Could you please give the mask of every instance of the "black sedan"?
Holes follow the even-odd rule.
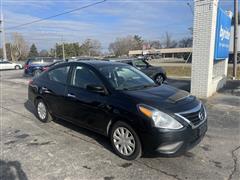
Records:
[[[146,152],[151,153],[156,152],[161,155],[174,156],[180,155],[198,144],[204,136],[207,130],[207,114],[204,106],[199,100],[185,92],[164,84],[160,86],[156,85],[150,78],[140,71],[130,65],[115,62],[97,61],[84,61],[80,62],[74,62],[62,63],[52,67],[30,82],[28,92],[29,100],[35,107],[38,118],[43,122],[49,122],[54,118],[63,119],[109,137],[111,141],[114,151],[121,157],[128,160],[136,159]]]
[[[128,64],[132,66],[133,66],[141,71],[147,75],[152,79],[158,84],[160,85],[166,81],[167,79],[166,71],[163,68],[150,65],[144,58],[135,58],[131,59],[113,59],[109,61],[114,61]]]

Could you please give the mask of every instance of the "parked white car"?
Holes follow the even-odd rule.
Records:
[[[21,69],[24,67],[20,64],[7,61],[0,61],[0,70],[11,69],[17,69],[15,70]]]

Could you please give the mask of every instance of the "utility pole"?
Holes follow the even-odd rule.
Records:
[[[54,54],[55,52],[55,56],[53,57],[57,58],[57,50],[56,47],[54,51],[55,51]]]
[[[3,55],[3,59],[6,60],[7,60],[6,47],[5,37],[4,26],[3,14],[2,1],[1,2],[1,11],[0,24],[0,28],[1,26],[0,32],[2,35],[2,43]]]
[[[65,50],[63,38],[62,39],[62,49],[63,59],[65,62]]]
[[[233,71],[233,79],[236,79],[237,77],[237,64],[238,48],[238,0],[234,0],[234,56]]]
[[[57,44],[55,44],[54,55],[56,59],[57,57]]]

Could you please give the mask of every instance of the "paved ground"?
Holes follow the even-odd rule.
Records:
[[[232,95],[227,91],[220,94],[217,94],[206,102],[209,114],[209,129],[206,136],[200,145],[184,155],[176,158],[144,157],[139,160],[128,162],[117,157],[112,151],[107,138],[101,136],[83,129],[61,121],[44,124],[39,122],[33,114],[33,108],[27,102],[27,79],[21,78],[22,71],[5,71],[1,73],[1,105],[0,109],[1,127],[1,146],[0,169],[0,179],[8,179],[6,180],[19,179],[23,180],[30,179],[36,180],[51,179],[63,179],[67,180],[78,179],[103,179],[107,180],[120,179],[176,179],[180,180],[191,179],[211,179],[222,180],[239,179],[240,175],[240,118],[240,97]],[[172,84],[181,87],[186,84],[182,84],[177,81],[171,81]]]

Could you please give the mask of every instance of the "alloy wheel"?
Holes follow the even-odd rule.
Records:
[[[38,115],[40,118],[40,119],[44,120],[46,118],[47,114],[47,110],[45,104],[43,102],[39,102],[37,107],[37,111]]]
[[[162,75],[158,75],[155,80],[156,83],[158,84],[162,84],[164,81],[164,79]]]
[[[114,145],[118,152],[122,154],[122,155],[129,156],[133,154],[135,150],[136,145],[134,137],[130,131],[127,128],[123,127],[119,127],[114,131],[113,135],[113,139]]]

